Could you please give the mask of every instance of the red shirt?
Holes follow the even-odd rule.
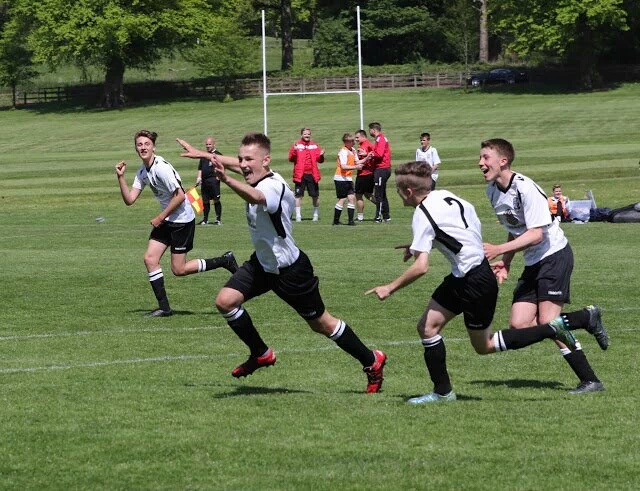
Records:
[[[390,146],[387,139],[382,132],[376,136],[373,152],[374,150],[374,155],[373,160],[376,168],[391,168],[391,151]]]
[[[300,139],[290,148],[289,153],[288,160],[294,164],[293,173],[293,182],[301,182],[304,174],[311,174],[317,183],[321,178],[320,172],[317,164],[324,162],[324,157],[321,153],[321,148],[313,141],[306,142]]]
[[[369,140],[364,140],[359,143],[358,152],[358,159],[361,159],[369,153],[374,151],[374,147]],[[369,159],[364,165],[362,169],[358,171],[358,176],[364,176],[373,174],[375,167],[375,163],[373,159]]]

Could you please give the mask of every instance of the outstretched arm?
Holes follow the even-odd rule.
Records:
[[[237,194],[248,203],[266,205],[266,198],[263,192],[256,188],[232,178],[227,175],[225,171],[225,167],[221,162],[214,161],[214,170],[219,180],[227,185]]]
[[[384,300],[396,291],[412,283],[425,274],[426,274],[429,268],[429,254],[425,252],[417,252],[415,255],[415,261],[403,274],[388,284],[375,287],[365,292],[365,296],[374,292],[380,300]]]
[[[185,150],[181,155],[183,157],[195,159],[204,158],[211,160],[212,163],[220,162],[224,167],[237,173],[241,173],[237,157],[226,156],[218,154],[212,154],[206,151],[200,150],[194,147],[186,141],[179,138],[176,138],[177,143]]]

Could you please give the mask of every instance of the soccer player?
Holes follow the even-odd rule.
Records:
[[[161,205],[161,212],[151,219],[152,229],[144,259],[150,283],[158,303],[158,308],[145,315],[149,317],[165,317],[173,314],[165,289],[163,272],[160,261],[167,248],[171,247],[171,269],[174,275],[183,276],[223,267],[232,273],[237,270],[237,264],[232,252],[228,251],[219,257],[208,259],[196,259],[187,261],[187,253],[192,249],[195,229],[195,214],[185,195],[179,175],[170,163],[155,153],[156,132],[141,130],[136,133],[134,139],[136,152],[142,161],[142,165],[136,174],[131,189],[125,180],[126,162],[121,160],[115,168],[122,197],[127,206],[132,205],[138,198],[144,188],[148,185]]]
[[[390,221],[390,215],[389,202],[387,196],[387,182],[391,175],[391,150],[387,137],[383,134],[381,124],[377,122],[373,122],[368,125],[370,135],[375,139],[374,148],[372,154],[372,159],[375,166],[374,175],[374,194],[376,202],[376,214],[374,221],[378,223]]]
[[[441,162],[437,149],[431,145],[431,137],[429,132],[423,132],[420,137],[421,146],[416,151],[416,161],[426,161],[432,168],[432,190],[436,189],[436,184],[439,174],[438,172]]]
[[[294,164],[293,171],[293,180],[295,188],[295,214],[297,223],[302,220],[301,213],[301,205],[305,190],[305,188],[312,199],[313,207],[312,221],[319,221],[319,183],[321,176],[318,163],[324,163],[324,150],[315,142],[311,138],[311,128],[302,128],[300,133],[301,135],[300,139],[293,144],[289,151],[288,160]]]
[[[383,370],[387,357],[382,351],[368,349],[346,322],[331,315],[326,309],[319,291],[319,280],[307,255],[296,246],[292,233],[291,213],[295,205],[295,196],[282,176],[270,169],[270,140],[265,134],[249,133],[242,140],[237,159],[213,155],[217,177],[248,203],[246,210],[249,230],[255,251],[219,292],[216,299],[216,306],[231,328],[250,350],[249,358],[232,370],[232,376],[237,378],[250,375],[257,369],[276,364],[276,354],[262,339],[243,303],[270,290],[294,309],[307,323],[312,330],[331,339],[342,349],[361,363],[368,379],[366,393],[379,392],[383,381]],[[186,152],[181,155],[192,159],[201,157],[201,152],[183,140],[177,139]],[[226,174],[225,169],[242,174],[245,182],[238,181]]]
[[[564,304],[570,302],[570,279],[574,263],[572,250],[558,222],[550,215],[546,195],[533,180],[510,169],[516,154],[512,144],[505,139],[491,139],[481,142],[479,166],[488,185],[486,193],[500,221],[508,233],[507,242],[497,245],[484,243],[485,256],[491,261],[501,255],[501,259],[490,264],[500,284],[507,279],[513,257],[519,251],[523,251],[525,268],[514,290],[510,320],[510,325],[517,329],[548,322],[560,315]],[[560,341],[556,341],[562,355],[579,379],[579,384],[569,394],[580,394],[603,391],[604,386],[591,367],[579,342],[574,351]],[[602,331],[595,337],[601,349],[607,349],[609,342],[606,332]]]
[[[357,215],[357,220],[361,223],[364,219],[364,197],[368,200],[373,200],[374,184],[374,175],[375,165],[372,158],[374,147],[368,139],[365,131],[361,129],[354,134],[355,140],[358,145],[357,153],[358,159],[362,161],[363,167],[358,170],[355,184],[355,188]]]
[[[334,207],[334,216],[333,225],[341,225],[340,218],[342,213],[345,201],[348,201],[347,207],[348,221],[348,226],[354,226],[355,201],[353,181],[352,175],[354,170],[362,168],[362,161],[357,159],[356,153],[354,149],[354,136],[350,133],[345,133],[342,138],[343,144],[338,153],[336,167],[334,177],[334,183],[336,190],[336,196],[338,200]]]
[[[584,328],[596,335],[603,332],[599,309],[592,307],[563,315],[572,322],[568,328],[562,318],[558,317],[545,324],[518,330],[507,329],[492,333],[491,326],[498,295],[498,283],[484,254],[480,222],[472,205],[463,199],[445,190],[431,191],[431,166],[424,162],[415,161],[400,165],[395,171],[397,190],[404,204],[415,208],[412,221],[413,243],[396,247],[404,250],[404,262],[414,257],[414,261],[404,273],[391,282],[368,290],[366,294],[374,293],[380,300],[384,300],[398,290],[410,284],[428,272],[430,252],[434,247],[442,252],[451,265],[451,272],[435,290],[417,326],[424,350],[424,359],[434,387],[432,392],[407,400],[412,404],[452,401],[456,399],[446,365],[446,349],[441,332],[450,320],[462,313],[470,341],[475,351],[482,355],[513,349],[519,349],[546,339],[563,339],[571,346],[574,339],[570,329]]]

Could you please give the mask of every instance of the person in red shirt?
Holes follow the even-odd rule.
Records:
[[[288,160],[294,164],[293,171],[293,177],[295,201],[295,207],[296,221],[301,222],[301,202],[306,188],[309,195],[312,199],[313,207],[313,221],[318,221],[319,193],[319,188],[318,183],[321,178],[320,171],[317,164],[324,162],[324,150],[315,142],[311,140],[311,128],[302,128],[301,133],[301,138],[293,144],[289,151]]]
[[[365,130],[361,129],[355,133],[355,142],[358,143],[357,156],[361,160],[363,165],[362,169],[358,170],[355,184],[355,188],[357,215],[357,220],[361,223],[364,219],[364,198],[371,200],[374,192],[374,172],[375,166],[372,157],[374,147],[368,139]]]
[[[375,139],[372,159],[375,165],[374,176],[374,195],[377,207],[374,221],[379,223],[390,220],[390,215],[389,204],[386,191],[387,182],[391,175],[391,150],[388,140],[382,132],[382,128],[381,124],[377,122],[368,124],[369,134]]]

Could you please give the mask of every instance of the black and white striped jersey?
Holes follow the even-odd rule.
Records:
[[[162,157],[156,155],[152,164],[148,170],[143,163],[136,174],[132,187],[141,191],[148,185],[159,202],[162,210],[166,209],[174,194],[177,189],[182,187],[180,176],[172,165]],[[184,202],[165,219],[165,221],[177,223],[187,223],[195,219],[195,213],[185,194]]]
[[[247,203],[246,209],[248,224],[253,244],[256,250],[256,255],[264,270],[271,273],[278,274],[280,269],[291,265],[298,259],[300,252],[292,236],[292,230],[291,215],[295,206],[294,194],[280,174],[272,172],[254,186],[265,195],[266,205],[251,204]]]
[[[456,277],[464,277],[468,271],[481,264],[484,258],[480,221],[472,204],[446,190],[436,190],[430,192],[415,210],[412,223],[413,233],[413,239],[410,249],[412,253],[419,252],[429,253],[433,247],[441,251],[451,264],[451,272]]]
[[[529,247],[523,251],[525,265],[529,266],[537,263],[544,258],[564,248],[567,244],[567,240],[557,221],[553,220],[548,205],[547,197],[543,190],[531,179],[519,173],[514,173],[507,188],[503,189],[495,182],[490,183],[486,192],[498,219],[507,231],[515,237],[522,235],[529,229],[540,227],[543,232],[543,238],[540,243]]]

